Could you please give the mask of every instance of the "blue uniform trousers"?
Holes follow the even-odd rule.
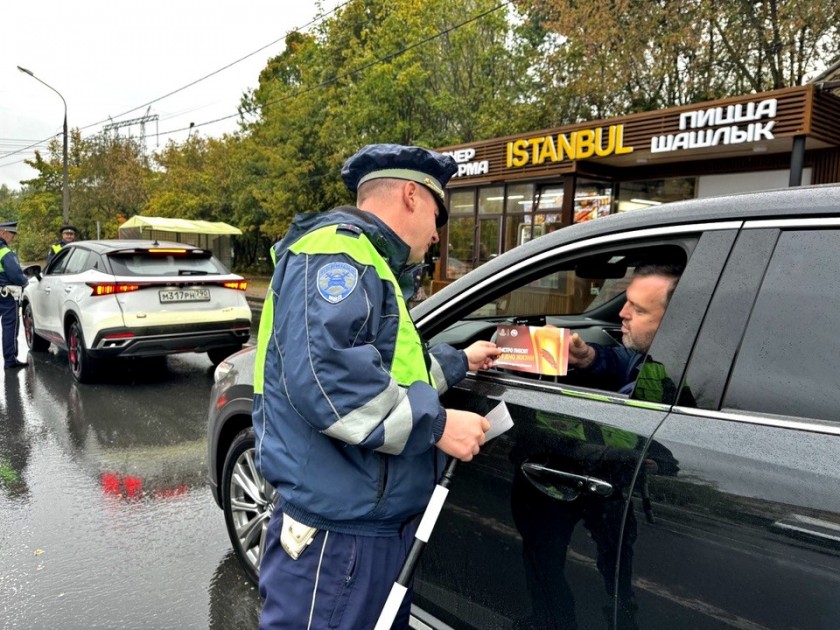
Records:
[[[292,560],[281,547],[279,537],[282,515],[279,509],[274,511],[270,521],[266,547],[260,569],[260,592],[264,600],[260,621],[261,630],[293,630],[338,628],[350,630],[373,629],[413,542],[416,526],[414,522],[404,527],[400,534],[390,537],[365,536],[319,531],[313,541],[297,560]],[[403,629],[408,627],[412,591],[410,587],[392,628]]]
[[[0,323],[2,323],[2,339],[4,363],[5,366],[13,366],[17,360],[18,346],[17,342],[18,328],[18,307],[17,303],[14,299],[7,297],[0,297]]]

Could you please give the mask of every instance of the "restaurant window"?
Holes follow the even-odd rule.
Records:
[[[520,228],[520,244],[558,229],[562,226],[562,210],[564,195],[564,185],[560,183],[542,187],[537,196],[535,212],[533,216],[533,225],[528,225]]]
[[[509,250],[521,243],[520,233],[526,229],[530,238],[530,229],[533,213],[535,184],[513,184],[507,186],[507,193],[505,203],[505,226],[503,251]]]
[[[624,212],[636,209],[656,206],[669,202],[696,198],[696,177],[680,177],[678,178],[669,178],[622,182],[619,187],[617,206],[618,212]]]
[[[612,184],[581,178],[576,181],[574,212],[574,223],[579,223],[602,217],[610,214],[613,197]]]
[[[448,225],[448,237],[446,267],[446,277],[452,279],[463,276],[474,267],[474,261],[473,252],[475,244],[475,188],[451,191],[449,204],[450,218]]]
[[[479,229],[478,234],[478,266],[497,256],[499,252],[501,224],[504,205],[504,186],[493,186],[479,189],[478,200]]]

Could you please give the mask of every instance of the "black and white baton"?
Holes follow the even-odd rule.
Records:
[[[392,588],[374,629],[375,630],[389,630],[392,626],[406,593],[416,567],[434,528],[449,491],[449,487],[458,461],[456,458],[451,458],[447,465],[442,477],[436,486],[417,529],[413,543],[397,579]]]

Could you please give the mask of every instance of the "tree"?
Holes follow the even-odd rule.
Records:
[[[148,162],[139,139],[100,135],[82,139],[79,129],[71,130],[68,157],[68,178],[70,193],[70,221],[88,238],[98,233],[104,238],[116,238],[118,226],[124,218],[141,212],[148,196],[146,189],[150,173]],[[49,211],[43,218],[50,223],[45,228],[52,233],[50,242],[55,240],[62,221],[62,168],[61,149],[56,139],[49,143],[47,157],[36,151],[34,159],[26,162],[38,172],[34,178],[23,182],[37,199],[37,204],[45,204]]]
[[[554,102],[552,124],[557,124],[663,108],[745,93],[799,85],[825,61],[840,53],[840,3],[791,0],[591,0],[584,3],[573,0],[520,0],[520,5],[546,34],[543,41],[544,59],[535,69],[549,89],[545,103],[549,116]]]
[[[15,240],[15,250],[20,260],[24,262],[31,262],[42,261],[46,259],[49,245],[57,240],[58,227],[54,227],[56,222],[55,215],[55,198],[53,194],[46,192],[30,192],[22,196],[19,208],[19,220],[21,224],[21,228]],[[59,197],[59,221],[61,207]]]
[[[392,0],[352,0],[332,17],[323,21],[315,34],[291,33],[287,38],[284,52],[270,60],[260,77],[259,87],[244,97],[241,110],[250,120],[244,127],[256,149],[250,166],[259,175],[254,181],[254,196],[267,212],[262,229],[271,239],[283,235],[296,212],[318,211],[353,201],[338,176],[344,160],[366,143],[390,142],[438,147],[495,135],[508,131],[507,125],[520,123],[515,106],[525,94],[537,93],[527,70],[536,48],[519,36],[515,21],[511,23],[503,3],[496,0],[429,0],[421,3]]]
[[[0,222],[6,222],[18,220],[19,212],[18,208],[20,203],[21,193],[10,189],[5,183],[0,186]]]

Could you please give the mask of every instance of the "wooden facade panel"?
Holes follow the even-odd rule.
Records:
[[[827,142],[840,145],[840,98],[830,93],[822,92],[817,92],[815,95],[812,113],[812,134],[814,137]]]
[[[559,150],[561,134],[566,141],[573,144],[574,133],[586,131],[602,135],[601,148],[605,150],[612,145],[607,141],[612,127],[615,147],[631,148],[642,157],[650,153],[653,138],[692,130],[680,129],[681,114],[715,109],[755,104],[773,98],[777,100],[776,114],[772,121],[772,133],[775,138],[791,137],[809,132],[811,123],[812,98],[815,93],[812,86],[797,87],[650,112],[643,112],[613,119],[593,121],[440,149],[444,151],[454,151],[467,148],[475,153],[468,161],[475,163],[486,162],[486,171],[466,173],[451,180],[451,187],[481,184],[493,181],[505,181],[513,179],[536,179],[575,172],[575,164],[571,159],[555,160],[543,154],[541,163],[535,163],[534,149],[529,145],[519,147],[528,154],[527,163],[521,166],[508,166],[508,143],[550,137],[554,146]],[[840,105],[827,101],[814,108],[820,136],[827,139],[829,120],[840,112]],[[616,158],[617,154],[585,157],[590,165],[603,164],[606,169],[610,168],[611,158]],[[768,118],[757,121],[750,120],[733,123],[744,131],[751,122],[769,123]],[[725,147],[730,153],[740,150],[741,144],[721,145],[721,152]],[[673,156],[683,158],[692,149],[681,149]],[[729,124],[702,127],[703,130],[727,128]],[[840,144],[840,137],[832,142]],[[623,126],[619,136],[618,125]]]
[[[812,184],[819,184],[834,183],[840,181],[840,152],[831,149],[813,152],[812,153],[813,160],[812,165]]]

